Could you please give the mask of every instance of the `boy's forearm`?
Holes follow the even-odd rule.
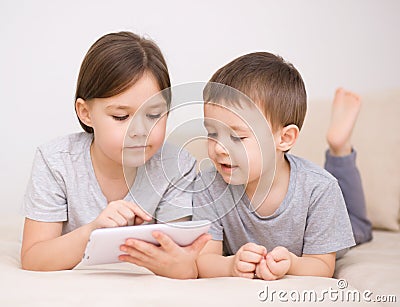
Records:
[[[77,229],[65,235],[46,241],[36,243],[27,250],[24,253],[21,257],[22,268],[26,270],[39,271],[51,271],[71,269],[78,264],[81,260],[92,229],[90,223]]]
[[[287,274],[291,275],[306,276],[312,276],[331,277],[333,276],[335,265],[331,265],[321,259],[310,256],[305,256],[299,257],[290,252],[291,256],[291,265]]]
[[[232,276],[232,270],[233,256],[226,257],[221,255],[208,253],[209,254],[203,254],[198,257],[196,262],[197,264],[198,274],[199,278],[222,277],[228,277]]]

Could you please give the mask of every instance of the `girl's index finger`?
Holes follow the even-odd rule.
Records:
[[[133,211],[135,215],[139,217],[145,221],[151,221],[152,219],[152,217],[145,211],[139,206],[136,204],[132,202],[124,201],[125,204]]]

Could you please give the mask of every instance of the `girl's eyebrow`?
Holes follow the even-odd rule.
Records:
[[[105,108],[107,109],[120,109],[124,110],[132,108],[130,106],[122,105],[110,105]]]
[[[161,107],[166,107],[166,102],[164,101],[159,101],[157,102],[145,104],[142,108],[149,108],[153,109]],[[132,109],[132,107],[128,105],[121,105],[111,104],[106,107],[107,111],[109,109],[119,109],[123,110]]]
[[[152,108],[163,107],[167,106],[167,102],[164,100],[156,100],[158,101],[153,101],[145,103],[145,106],[143,107]]]

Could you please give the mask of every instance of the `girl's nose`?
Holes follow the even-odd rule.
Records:
[[[147,136],[148,132],[145,121],[143,120],[142,120],[141,116],[135,116],[129,126],[129,130],[128,133],[129,137],[146,136]]]

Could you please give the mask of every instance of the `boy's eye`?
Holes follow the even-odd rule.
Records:
[[[125,115],[123,116],[112,116],[115,120],[120,121],[126,120],[129,116],[130,115]]]
[[[161,114],[161,113],[157,114],[147,114],[146,116],[151,119],[156,119],[160,118]]]
[[[214,140],[217,136],[217,133],[208,133],[207,136],[209,138],[214,138]]]
[[[240,137],[231,135],[231,137],[232,141],[236,142],[241,141],[247,138],[245,137]]]

